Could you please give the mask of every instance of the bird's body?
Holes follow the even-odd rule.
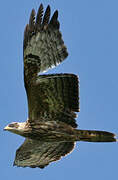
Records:
[[[74,147],[75,141],[102,142],[112,142],[116,141],[115,135],[112,133],[103,131],[85,130],[78,130],[76,120],[76,112],[80,112],[79,103],[79,83],[78,76],[71,74],[66,73],[62,74],[51,74],[41,75],[39,74],[61,63],[68,55],[67,49],[62,38],[62,36],[59,30],[58,11],[55,11],[51,19],[50,18],[50,6],[48,6],[43,17],[43,6],[41,3],[35,21],[35,12],[33,8],[30,17],[29,23],[26,27],[24,33],[23,53],[24,57],[24,83],[27,95],[28,105],[28,121],[21,123],[11,123],[4,129],[9,131],[22,136],[26,138],[24,142],[21,146],[16,152],[16,156],[15,158],[14,165],[25,167],[38,167],[43,168],[49,164],[49,163],[57,160],[71,152]]]
[[[79,141],[98,142],[111,142],[116,141],[114,134],[109,132],[103,131],[85,130],[80,130],[76,129],[71,126],[66,124],[66,123],[58,121],[54,121],[38,122],[33,124],[29,123],[29,120],[25,121],[27,122],[22,123],[18,123],[19,127],[19,128],[11,130],[14,133],[33,140],[34,139],[38,141],[49,142],[72,142]]]

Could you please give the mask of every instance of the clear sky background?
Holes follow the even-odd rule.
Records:
[[[118,143],[91,143],[81,142],[77,143],[75,150],[60,161],[53,163],[44,169],[17,168],[12,166],[16,150],[24,140],[22,137],[3,131],[4,126],[13,121],[25,121],[27,118],[27,104],[25,91],[23,81],[23,57],[22,48],[24,27],[28,21],[31,9],[34,8],[37,10],[41,2],[43,3],[45,8],[49,3],[53,13],[57,8],[59,11],[59,18],[64,41],[67,46],[69,54],[68,58],[59,66],[51,72],[69,72],[79,75],[80,81],[80,112],[77,121],[80,129],[94,129],[110,131],[118,134],[118,0],[72,0],[67,1],[61,0],[57,1],[51,0],[22,0],[18,1],[14,0],[1,0],[0,5],[0,70],[0,179],[9,180],[7,179],[27,180],[40,180],[62,180],[66,179],[70,180],[75,179],[84,179],[109,180],[118,178]]]

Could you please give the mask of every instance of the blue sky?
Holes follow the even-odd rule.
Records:
[[[84,0],[66,1],[62,0],[58,1],[50,0],[25,0],[18,1],[14,0],[10,1],[5,0],[1,1],[0,12],[0,20],[1,24],[0,29],[0,42],[1,46],[0,63],[1,70],[0,73],[1,80],[0,93],[0,105],[1,109],[0,114],[0,148],[1,152],[0,159],[0,170],[1,168],[0,178],[5,180],[9,179],[26,180],[39,179],[43,180],[50,179],[52,180],[69,179],[105,179],[109,180],[113,179],[117,179],[118,175],[118,143],[91,143],[81,142],[77,143],[75,150],[69,155],[62,159],[62,160],[52,164],[43,170],[39,169],[21,168],[14,167],[12,166],[16,150],[24,140],[22,137],[3,131],[4,126],[13,121],[25,121],[27,118],[27,104],[25,91],[23,83],[23,55],[22,51],[23,33],[25,25],[28,21],[30,12],[32,8],[38,9],[41,2],[43,3],[45,8],[49,3],[53,13],[57,8],[59,11],[59,18],[64,41],[68,49],[69,55],[65,62],[52,71],[51,72],[69,72],[79,75],[80,81],[80,112],[77,121],[80,129],[94,129],[110,131],[118,134],[118,53],[118,0]]]

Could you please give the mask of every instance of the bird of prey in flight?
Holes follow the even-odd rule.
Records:
[[[56,74],[41,74],[51,68],[56,66],[62,62],[68,55],[67,49],[62,38],[62,35],[60,31],[60,25],[58,19],[58,11],[56,10],[51,18],[50,15],[51,12],[49,4],[47,7],[45,12],[43,12],[43,5],[41,4],[35,18],[35,10],[33,9],[30,16],[29,22],[26,26],[24,33],[23,53],[24,61],[24,85],[26,90],[28,103],[28,120],[25,122],[15,122],[8,125],[3,129],[11,132],[25,137],[25,141],[16,152],[15,160],[14,161],[14,165],[22,167],[31,167],[33,168],[38,167],[43,168],[52,162],[58,160],[72,151],[74,147],[75,141],[102,142],[113,142],[117,141],[115,134],[108,132],[104,131],[86,130],[81,130],[77,129],[76,119],[76,112],[80,112],[79,103],[79,81],[77,76],[73,74],[66,73]]]

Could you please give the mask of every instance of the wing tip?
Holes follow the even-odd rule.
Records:
[[[43,4],[41,3],[37,12],[37,16],[36,13],[34,8],[33,8],[30,14],[29,23],[29,24],[25,26],[29,27],[26,29],[25,27],[24,34],[24,38],[25,46],[23,46],[25,49],[28,40],[32,37],[32,35],[41,30],[51,26],[52,29],[52,27],[54,28],[58,28],[59,30],[59,23],[57,19],[58,19],[58,10],[56,10],[52,16],[51,21],[50,18],[51,10],[50,5],[48,5],[45,11],[45,13],[42,11],[44,11]],[[36,19],[35,17],[36,15]]]

